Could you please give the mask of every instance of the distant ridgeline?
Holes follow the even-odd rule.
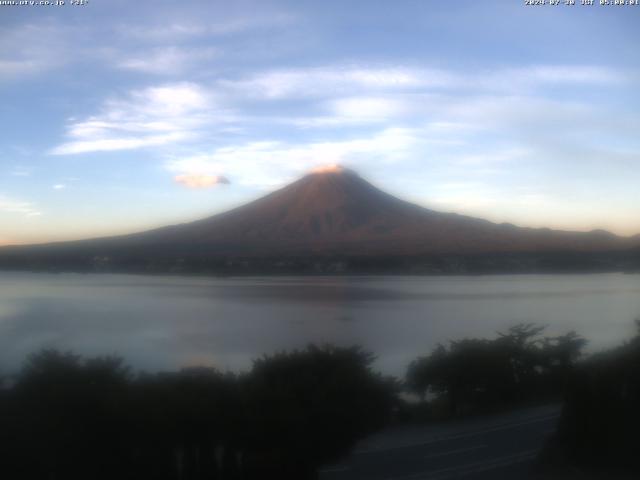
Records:
[[[67,271],[121,271],[134,272],[232,274],[284,273],[319,274],[387,273],[440,274],[531,272],[640,271],[640,236],[621,237],[605,231],[578,232],[519,227],[456,214],[433,211],[399,199],[373,186],[351,170],[335,166],[329,169],[320,169],[273,193],[230,211],[197,221],[121,236],[43,245],[0,247],[0,269]]]
[[[136,249],[97,254],[80,250],[64,250],[44,247],[0,250],[0,269],[6,270],[63,272],[67,271],[80,272],[164,273],[222,275],[288,274],[319,275],[362,274],[416,274],[420,275],[514,273],[640,272],[640,251],[589,252],[547,252],[475,254],[439,254],[411,256],[370,255],[277,256],[267,257],[218,256],[196,251],[189,253],[178,252],[174,255],[151,249]]]

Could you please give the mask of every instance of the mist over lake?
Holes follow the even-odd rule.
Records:
[[[546,334],[553,335],[575,330],[590,341],[588,350],[596,351],[619,343],[634,333],[633,319],[640,315],[640,276],[619,274],[569,275],[519,275],[460,277],[316,277],[224,278],[90,274],[1,273],[0,278],[0,365],[4,371],[16,368],[27,354],[47,346],[89,355],[118,354],[138,369],[161,370],[199,364],[237,371],[249,368],[253,359],[265,353],[306,346],[309,342],[364,346],[378,356],[375,366],[385,373],[401,375],[409,362],[440,342],[467,337],[490,337],[516,323],[533,322],[548,326]]]

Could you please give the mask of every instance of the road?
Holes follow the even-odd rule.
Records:
[[[527,478],[533,461],[545,441],[554,430],[561,407],[554,405],[526,409],[499,415],[430,426],[397,428],[386,430],[361,442],[343,463],[322,468],[319,475],[320,480],[435,480],[458,479],[479,480],[522,479]]]

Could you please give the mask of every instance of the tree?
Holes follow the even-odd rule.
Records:
[[[557,337],[540,338],[544,327],[527,324],[521,324],[510,328],[504,333],[499,332],[497,339],[467,339],[450,342],[448,346],[438,345],[430,355],[418,358],[410,364],[406,376],[406,386],[408,390],[420,396],[423,401],[430,395],[439,400],[446,400],[449,406],[449,414],[455,416],[470,410],[484,410],[553,393],[558,393],[562,387],[561,382],[553,381],[559,373],[565,374],[573,366],[586,342],[574,332]]]
[[[9,427],[12,433],[10,470],[16,471],[15,478],[107,478],[121,468],[127,457],[127,436],[122,414],[126,407],[126,396],[130,380],[128,370],[119,358],[105,357],[85,361],[79,356],[72,353],[48,349],[29,356],[16,379],[16,383],[11,393],[8,408],[12,421]]]
[[[357,347],[347,348],[309,345],[306,349],[266,356],[255,361],[252,371],[245,380],[249,413],[248,444],[253,453],[262,452],[262,463],[278,463],[277,470],[271,473],[281,478],[311,478],[319,465],[347,452],[356,440],[382,426],[389,419],[395,400],[396,386],[394,382],[372,372],[373,355]]]
[[[636,334],[634,338],[619,347],[593,355],[568,372],[567,379],[567,394],[556,435],[545,453],[547,458],[561,459],[561,463],[568,463],[573,471],[577,471],[576,467],[602,471],[602,478],[637,478],[640,473],[639,450],[637,437],[640,426],[640,349],[640,335]],[[572,334],[560,341],[561,351],[557,362],[576,357],[575,350],[582,342]]]

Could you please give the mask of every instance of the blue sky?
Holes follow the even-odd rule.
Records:
[[[640,233],[640,6],[526,6],[520,1],[265,1],[203,2],[92,0],[81,6],[0,6],[0,114],[0,244],[71,239],[134,231],[203,217],[236,206],[292,181],[318,165],[338,163],[350,166],[376,185],[396,195],[428,207],[523,225],[585,230],[602,227],[623,235]]]

